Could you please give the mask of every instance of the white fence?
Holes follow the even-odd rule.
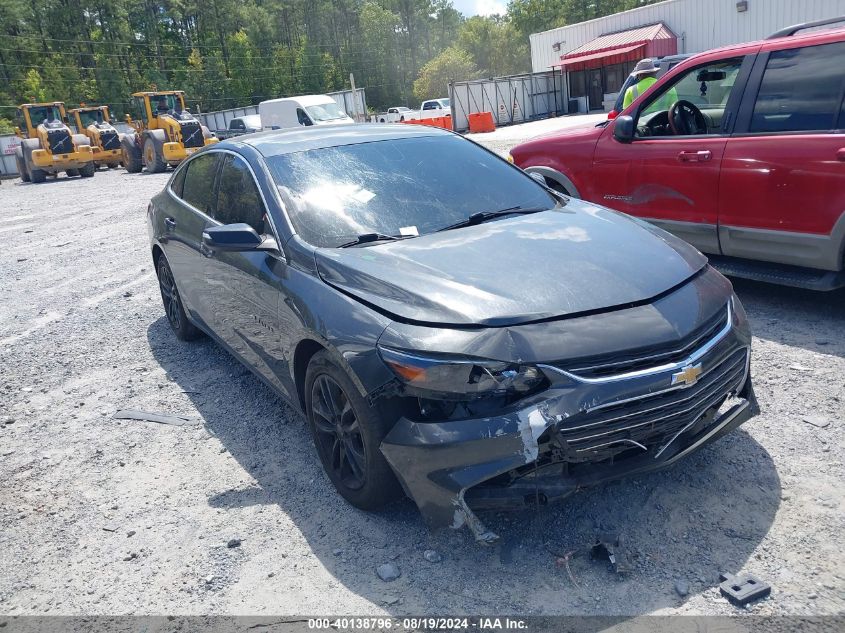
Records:
[[[449,94],[451,102],[453,127],[455,131],[461,132],[469,129],[468,115],[474,113],[491,112],[497,125],[501,126],[545,118],[554,115],[566,113],[565,89],[560,73],[551,71],[537,73],[449,83]]]
[[[353,99],[352,90],[349,90],[327,93],[338,105],[342,109],[351,117],[355,118],[359,123],[366,120],[367,109],[365,92],[365,88],[357,88]],[[203,125],[213,131],[227,129],[230,120],[238,117],[258,114],[258,106],[249,106],[242,108],[238,108],[198,114],[197,116]]]

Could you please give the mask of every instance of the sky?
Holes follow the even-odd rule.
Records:
[[[468,17],[475,15],[484,15],[503,14],[506,12],[507,0],[453,0],[453,6],[464,15]]]

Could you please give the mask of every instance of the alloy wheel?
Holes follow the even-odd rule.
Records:
[[[162,257],[160,261],[158,275],[161,294],[167,316],[173,328],[177,330],[181,327],[181,306],[179,294],[172,273],[165,259]]]
[[[364,487],[367,462],[363,438],[357,416],[348,398],[338,383],[326,374],[320,374],[313,383],[311,394],[311,407],[318,448],[323,455],[325,463],[337,480],[350,489],[356,490]]]

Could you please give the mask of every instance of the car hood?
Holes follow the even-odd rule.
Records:
[[[401,241],[342,249],[317,249],[315,255],[318,274],[327,283],[395,319],[426,324],[503,326],[597,311],[604,311],[647,301],[683,283],[706,265],[706,258],[689,245],[663,231],[631,217],[601,207],[572,200],[562,209],[505,219]]]

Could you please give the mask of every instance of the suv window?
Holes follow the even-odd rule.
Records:
[[[260,234],[265,234],[265,210],[256,184],[244,159],[231,155],[226,154],[220,176],[217,206],[214,216],[216,220],[224,224],[247,223]]]
[[[212,153],[202,154],[193,159],[186,167],[186,174],[184,178],[182,198],[197,209],[213,217],[214,211],[214,183],[220,152]]]
[[[699,130],[697,134],[721,134],[722,119],[744,58],[732,58],[693,68],[681,74],[655,94],[645,103],[637,122],[637,136],[663,136],[674,135],[669,124],[668,109],[678,101],[687,101],[700,111],[703,116],[706,130]]]
[[[749,132],[825,131],[835,129],[841,108],[843,84],[845,80],[845,41],[821,45],[771,52],[756,100]]]

